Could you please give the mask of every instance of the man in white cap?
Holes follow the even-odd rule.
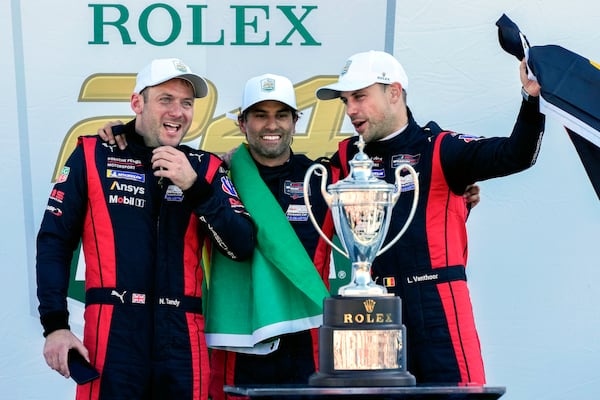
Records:
[[[326,252],[327,246],[310,222],[303,196],[303,177],[313,161],[302,154],[294,154],[291,147],[299,114],[293,84],[288,78],[273,74],[265,74],[248,79],[244,88],[241,110],[237,118],[240,128],[248,144],[242,144],[233,155],[231,161],[231,174],[243,200],[248,196],[259,197],[262,204],[270,200],[284,212],[269,208],[264,221],[254,213],[250,204],[249,209],[260,229],[269,229],[280,218],[290,225],[296,238],[285,238],[278,233],[259,236],[257,247],[271,248],[271,252],[282,251],[282,257],[267,253],[266,258],[284,259],[283,265],[271,266],[291,278],[298,275],[303,277],[303,284],[307,285],[309,274],[322,288],[318,306],[328,293],[323,281],[328,286],[328,265],[314,265],[312,261],[318,253]],[[315,372],[316,357],[318,353],[316,332],[309,328],[318,328],[319,320],[307,321],[302,329],[297,328],[305,323],[296,319],[289,333],[280,335],[277,350],[261,355],[212,349],[211,356],[212,379],[210,393],[213,400],[221,400],[229,397],[223,392],[223,385],[284,384],[306,384],[310,375]],[[316,198],[313,202],[312,210],[318,222],[323,223],[327,210],[326,204]],[[273,312],[276,305],[257,304],[264,312]],[[311,189],[316,193],[318,183],[315,179],[315,187]],[[212,269],[216,274],[218,265],[213,265]],[[282,321],[278,324],[278,328],[286,323]],[[243,190],[249,185],[248,194]],[[263,242],[272,241],[272,246]]]
[[[389,250],[375,259],[372,268],[372,275],[391,292],[403,299],[403,319],[407,328],[408,370],[422,383],[484,384],[485,380],[484,368],[466,280],[467,238],[465,223],[468,212],[462,194],[469,183],[514,173],[528,168],[535,162],[544,129],[544,116],[539,113],[538,97],[540,88],[537,82],[528,80],[524,64],[520,64],[524,98],[511,137],[485,138],[443,131],[433,121],[421,128],[416,122],[406,104],[408,78],[401,64],[390,54],[378,50],[354,54],[346,62],[336,83],[318,89],[315,94],[320,100],[340,99],[346,105],[346,112],[357,132],[367,143],[363,151],[374,160],[374,172],[382,179],[394,184],[394,170],[401,163],[410,163],[419,174],[420,193],[416,216],[402,239]],[[344,177],[348,171],[348,162],[357,151],[357,136],[341,142],[330,164]],[[398,232],[409,212],[412,195],[401,196],[393,211],[390,232]],[[401,191],[409,193],[415,188],[408,176],[401,182]]]
[[[218,156],[179,144],[193,121],[194,99],[206,96],[208,92],[207,82],[178,59],[156,59],[139,72],[130,104],[137,117],[121,128],[129,144],[124,150],[105,143],[96,136],[80,137],[76,148],[67,161],[49,199],[37,240],[37,272],[39,309],[45,337],[44,356],[49,366],[65,377],[76,376],[68,361],[68,353],[74,350],[90,361],[100,374],[99,379],[77,386],[77,399],[207,399],[209,379],[208,353],[203,332],[202,297],[203,275],[200,250],[205,240],[212,239],[215,248],[231,259],[240,260],[251,256],[254,246],[254,224],[241,203]],[[86,266],[86,306],[83,344],[70,330],[66,297],[73,253],[81,239]]]

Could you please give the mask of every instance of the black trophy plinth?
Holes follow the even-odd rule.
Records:
[[[344,386],[357,387],[386,386],[414,386],[416,382],[415,377],[406,370],[406,349],[405,344],[406,330],[402,322],[401,300],[398,296],[384,295],[370,297],[334,296],[324,300],[323,324],[319,329],[319,371],[309,378],[309,386]]]

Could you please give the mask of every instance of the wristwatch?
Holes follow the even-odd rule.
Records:
[[[524,100],[528,102],[534,103],[538,103],[539,101],[539,96],[531,96],[522,85],[521,89],[521,93]]]

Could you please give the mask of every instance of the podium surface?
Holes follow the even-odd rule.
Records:
[[[316,387],[304,385],[255,385],[251,386],[225,386],[224,391],[231,395],[247,396],[253,399],[269,398],[274,399],[327,399],[331,398],[340,399],[384,399],[455,400],[488,400],[497,399],[505,393],[505,387],[481,386],[454,386],[450,385],[430,386],[392,387]]]

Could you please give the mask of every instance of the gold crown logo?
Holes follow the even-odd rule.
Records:
[[[376,302],[376,301],[372,299],[368,299],[363,302],[363,303],[367,312],[370,313],[372,313],[374,309]]]

